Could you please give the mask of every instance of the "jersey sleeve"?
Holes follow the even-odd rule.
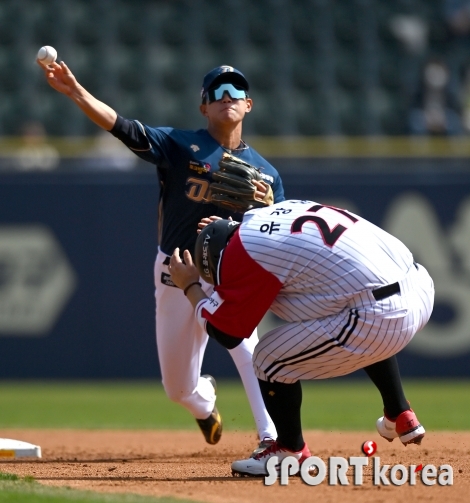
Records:
[[[199,309],[200,315],[218,329],[231,336],[243,338],[248,338],[260,322],[280,290],[282,285],[278,278],[264,269],[261,265],[251,258],[243,246],[238,231],[236,232],[223,252],[219,267],[219,284],[215,287],[213,295]]]
[[[113,127],[109,132],[124,143],[128,148],[134,151],[150,151],[151,146],[146,136],[145,131],[141,123],[133,120],[129,120],[118,115]]]
[[[131,120],[118,116],[115,124],[110,131],[111,134],[120,140],[131,150],[138,156],[144,160],[156,164],[160,164],[161,160],[165,157],[165,151],[167,147],[167,139],[173,128],[161,127],[163,128],[152,128],[143,124],[136,120]]]

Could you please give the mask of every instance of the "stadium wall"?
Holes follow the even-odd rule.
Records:
[[[52,173],[0,173],[0,378],[11,379],[34,378],[113,378],[151,378],[160,376],[154,338],[153,263],[158,243],[156,236],[158,185],[154,170],[137,170],[127,173],[93,172],[67,168],[64,160],[60,169]],[[270,159],[282,174],[287,198],[310,199],[350,209],[392,232],[410,247],[418,261],[427,267],[436,282],[436,306],[430,324],[400,356],[403,376],[470,376],[470,175],[467,158],[296,158],[280,157]],[[227,351],[210,342],[204,363],[204,371],[223,377],[236,376],[236,370]],[[267,315],[261,327],[262,332],[280,321]]]

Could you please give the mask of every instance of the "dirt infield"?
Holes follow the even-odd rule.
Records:
[[[268,496],[270,503],[284,503],[287,497],[299,502],[313,501],[332,502],[372,502],[389,503],[398,501],[437,502],[456,503],[469,501],[470,487],[470,432],[445,433],[429,432],[420,447],[412,445],[405,448],[396,440],[391,444],[371,432],[365,433],[308,431],[305,436],[313,455],[320,456],[325,462],[329,456],[361,456],[360,447],[365,440],[375,440],[379,446],[376,455],[381,457],[381,465],[433,464],[437,467],[449,463],[453,468],[454,477],[453,486],[425,486],[419,478],[415,486],[406,485],[398,486],[372,485],[371,462],[364,470],[364,485],[354,486],[350,475],[348,486],[329,486],[326,480],[318,486],[307,486],[297,477],[290,478],[288,486],[264,486],[263,479],[233,478],[229,467],[232,460],[246,457],[255,444],[254,434],[226,432],[217,446],[206,446],[199,432],[163,431],[106,431],[0,430],[0,437],[17,439],[37,444],[42,447],[43,456],[41,460],[12,460],[0,461],[0,471],[33,477],[42,484],[108,492],[118,492],[157,496],[166,495],[210,503],[258,503]]]

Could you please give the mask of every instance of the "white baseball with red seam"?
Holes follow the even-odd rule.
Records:
[[[39,49],[37,56],[37,59],[44,65],[48,65],[56,61],[57,56],[57,52],[53,47],[49,46],[44,46]]]

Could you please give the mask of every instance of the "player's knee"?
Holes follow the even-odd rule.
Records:
[[[174,402],[180,404],[184,404],[187,400],[189,394],[183,390],[179,387],[172,385],[167,385],[163,382],[163,386],[166,394],[169,399]]]

